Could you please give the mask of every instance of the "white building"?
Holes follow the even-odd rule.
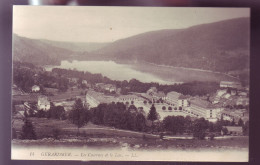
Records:
[[[41,110],[45,110],[46,111],[50,109],[50,102],[48,100],[47,96],[39,96],[38,98],[38,102],[37,106],[38,104],[38,109]]]
[[[117,99],[118,102],[123,102],[124,103],[129,102],[131,105],[132,100],[134,102],[144,102],[142,101],[147,100],[143,98],[133,94],[129,94],[127,95],[120,95]]]
[[[168,93],[167,93],[165,102],[169,105],[173,106],[177,106],[178,104],[179,96],[180,98],[181,94],[177,92],[173,91]]]
[[[191,106],[190,105],[189,101],[188,100],[189,97],[184,95],[180,95],[182,96],[179,96],[178,101],[178,107],[182,107],[183,108]]]
[[[97,107],[100,103],[97,99],[90,94],[87,93],[86,96],[86,101],[89,107],[90,108]]]
[[[77,83],[79,79],[77,78],[69,78],[69,82],[72,83]]]
[[[160,100],[166,100],[166,96],[164,92],[162,91],[158,91],[156,87],[152,87],[148,90],[147,90],[146,94],[148,95],[149,100],[150,100],[154,103]]]
[[[220,87],[223,88],[236,88],[237,89],[242,87],[241,84],[242,83],[237,82],[223,81],[220,82]]]
[[[97,83],[96,86],[98,88],[105,91],[112,92],[116,92],[117,89],[115,85],[111,84]]]
[[[239,96],[236,101],[236,105],[245,105],[243,106],[249,105],[249,98],[247,97]]]
[[[74,99],[73,101],[59,101],[53,102],[55,106],[60,106],[64,107],[64,110],[67,111],[72,110],[75,103]]]
[[[97,107],[99,104],[104,103],[111,103],[116,101],[116,98],[113,96],[109,96],[102,94],[104,93],[93,91],[94,90],[89,90],[86,95],[86,103],[89,108]]]
[[[154,93],[153,97],[154,101],[160,100],[160,99],[165,101],[166,100],[166,96],[164,92],[160,91],[156,92],[158,93]]]
[[[40,91],[40,87],[38,85],[34,85],[33,87],[32,85],[32,92],[39,92]]]
[[[151,96],[153,96],[155,92],[156,94],[158,92],[156,87],[152,87],[148,90],[147,91],[146,93]]]
[[[218,114],[225,108],[220,107],[222,106],[218,104],[212,104],[209,102],[208,101],[197,98],[192,98],[194,99],[190,99],[190,107],[188,113],[192,113],[191,114],[196,116],[200,118],[201,117],[205,118],[207,120],[214,122],[216,122],[218,118]]]
[[[214,104],[216,104],[220,102],[221,98],[222,98],[227,94],[230,96],[231,95],[227,93],[227,91],[227,89],[221,89],[223,90],[218,90],[215,92],[217,93],[212,96],[211,97],[211,102]]]
[[[178,107],[188,107],[189,105],[189,103],[187,99],[179,99],[178,102]]]
[[[218,114],[218,118],[221,119],[231,121],[233,121],[234,119],[235,123],[238,123],[239,120],[242,119],[244,123],[249,120],[249,114],[247,110],[245,109],[229,109],[227,108],[225,109]]]
[[[82,84],[88,85],[86,84],[88,84],[87,80],[82,80]]]

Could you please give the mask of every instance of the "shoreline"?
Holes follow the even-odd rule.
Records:
[[[170,68],[177,69],[182,69],[186,70],[195,71],[205,72],[218,74],[225,75],[232,78],[237,79],[239,82],[239,79],[238,78],[225,73],[218,72],[210,70],[206,70],[194,68],[178,67],[166,65],[161,65],[153,63],[149,63],[149,62],[148,62],[143,61],[139,63],[144,63],[155,66],[160,67]]]
[[[102,60],[84,60],[87,62],[91,62],[89,61],[96,62],[94,61],[113,62],[119,65],[124,65],[131,69],[144,74],[150,74],[164,82],[159,84],[177,84],[194,81],[201,81],[205,82],[207,81],[211,82],[230,81],[239,81],[239,79],[238,78],[225,73],[211,71],[209,70],[205,70],[193,68],[177,67],[164,65],[160,65],[152,63],[142,61],[142,62],[131,63],[128,61],[121,61],[113,60],[115,61],[110,60],[106,61]],[[53,65],[45,65],[47,66],[42,66],[44,67],[46,71],[50,71],[51,69],[56,67],[58,68],[62,68],[64,67]],[[63,60],[71,63],[76,62],[83,62],[85,61],[71,60],[73,61]],[[148,81],[146,80],[140,80],[138,81],[144,82]],[[92,73],[92,72],[86,69],[85,71]],[[140,79],[137,77],[133,77],[131,78]],[[100,74],[104,75],[101,70]],[[111,80],[115,78],[112,78],[108,76]],[[152,79],[151,82],[153,82]],[[120,79],[115,79],[118,80]]]

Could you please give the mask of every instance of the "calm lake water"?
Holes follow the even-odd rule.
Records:
[[[91,73],[99,73],[113,80],[120,80],[120,81],[124,80],[128,80],[128,81],[134,78],[140,81],[145,82],[157,82],[163,84],[173,84],[174,82],[175,81],[170,81],[164,80],[161,78],[157,76],[150,73],[139,71],[135,69],[131,66],[126,64],[118,64],[112,61],[75,61],[75,60],[71,62],[67,61],[62,61],[60,66],[50,66],[46,67],[46,70],[49,71],[53,68],[74,69],[78,70],[79,71],[87,71]]]
[[[189,68],[184,68],[158,65],[146,63],[121,64],[119,64],[113,61],[77,61],[75,60],[71,62],[67,61],[62,61],[60,66],[46,66],[46,70],[50,71],[52,68],[75,69],[81,71],[87,71],[91,73],[99,73],[113,80],[130,80],[134,78],[140,81],[145,82],[156,82],[162,84],[171,84],[184,82],[197,81],[213,81],[217,82],[224,81],[237,81],[237,79],[228,75],[221,73],[214,72],[195,69]]]

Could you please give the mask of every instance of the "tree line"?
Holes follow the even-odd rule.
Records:
[[[34,66],[26,67],[27,65],[20,64],[18,65],[14,65],[13,72],[13,83],[15,84],[21,89],[25,92],[29,92],[28,93],[32,91],[32,86],[37,85],[40,87],[40,92],[45,93],[44,87],[45,88],[55,88],[63,92],[67,90],[69,86],[69,81],[67,78],[63,77],[62,76],[58,77],[50,73],[38,68]]]
[[[128,106],[123,103],[117,102],[116,104],[115,102],[108,104],[100,104],[96,107],[89,109],[84,105],[81,99],[77,99],[74,104],[73,109],[66,113],[62,106],[57,106],[52,105],[50,110],[46,111],[38,111],[33,117],[42,117],[55,119],[62,120],[68,120],[72,123],[76,125],[79,133],[80,128],[87,124],[90,121],[96,125],[100,125],[112,127],[119,129],[123,129],[127,130],[152,133],[164,135],[176,135],[189,134],[198,139],[203,139],[207,136],[214,136],[222,131],[225,135],[228,131],[222,126],[242,126],[243,128],[244,134],[248,134],[248,122],[244,124],[244,122],[240,119],[238,123],[239,124],[221,119],[214,123],[208,121],[203,118],[193,119],[189,116],[184,117],[182,116],[169,116],[165,117],[161,122],[159,119],[160,117],[155,108],[153,104],[147,116],[145,114],[143,110],[137,108],[132,104]],[[36,136],[32,125],[26,118],[23,128],[22,133],[22,138],[27,138],[32,139],[36,138]]]
[[[57,68],[53,68],[51,72],[48,72],[33,65],[19,63],[14,65],[13,79],[15,84],[25,92],[31,92],[32,85],[39,85],[41,89],[41,92],[45,93],[44,88],[55,88],[62,92],[67,91],[70,85],[69,78],[77,78],[80,80],[87,80],[88,83],[93,84],[99,83],[112,84],[116,86],[117,88],[121,88],[121,94],[127,94],[130,92],[146,93],[145,92],[152,87],[156,87],[160,91],[164,91],[162,92],[166,93],[173,91],[181,93],[185,95],[189,95],[193,96],[197,95],[201,96],[216,92],[217,89],[219,89],[219,84],[216,82],[200,82],[196,81],[187,83],[168,85],[164,85],[157,83],[152,82],[148,83],[144,83],[139,81],[135,79],[120,81],[116,80],[112,80],[100,74],[93,74],[89,72],[86,72],[74,70]],[[79,82],[77,82],[79,87],[83,85]]]
[[[51,70],[53,71],[51,72],[56,73],[61,76],[62,75],[66,77],[74,77],[87,80],[89,83],[94,84],[99,83],[112,84],[116,86],[117,88],[121,88],[121,94],[125,95],[129,93],[129,92],[133,92],[144,93],[152,87],[156,87],[159,91],[163,91],[165,93],[172,92],[170,91],[175,91],[181,93],[185,95],[189,95],[193,96],[198,95],[200,96],[205,95],[216,92],[217,89],[219,89],[219,83],[215,82],[201,82],[197,81],[186,83],[177,84],[169,85],[164,85],[157,83],[152,82],[146,83],[140,81],[135,79],[132,79],[128,81],[126,80],[122,81],[112,80],[100,74],[93,74],[89,72],[85,72],[81,71],[64,69],[59,68],[55,68]]]

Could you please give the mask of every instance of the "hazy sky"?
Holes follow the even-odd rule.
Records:
[[[14,6],[13,11],[13,32],[21,36],[24,36],[30,38],[55,40],[60,41],[89,42],[112,42],[116,40],[149,31],[164,29],[177,29],[189,27],[194,25],[212,22],[239,17],[250,17],[250,12],[249,8],[193,8],[149,7],[102,7],[70,6]]]

